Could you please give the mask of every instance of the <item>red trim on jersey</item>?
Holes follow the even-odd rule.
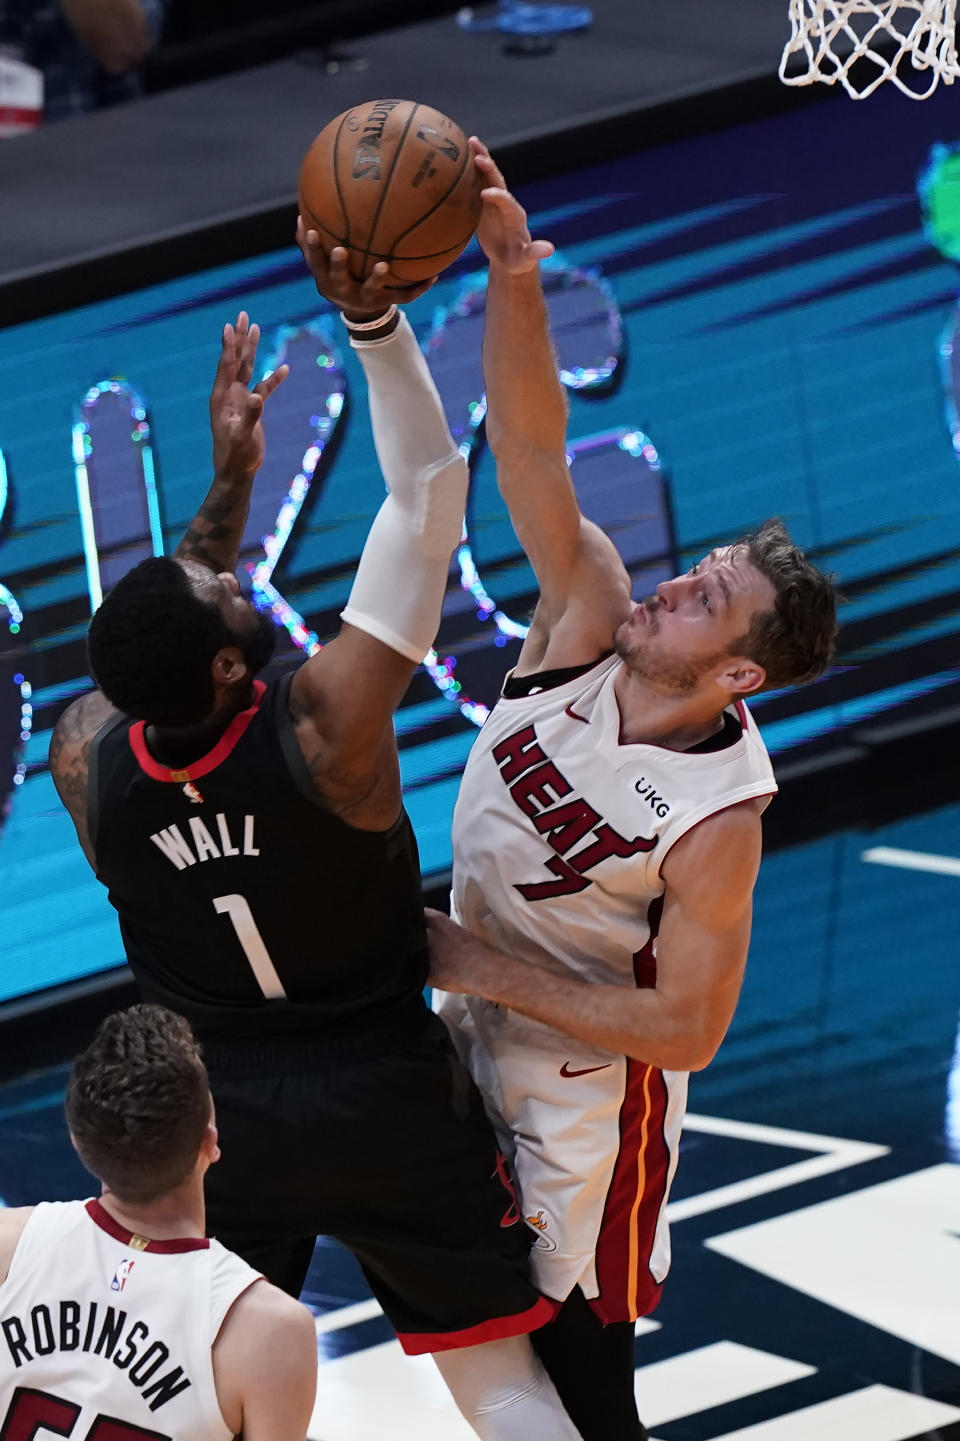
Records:
[[[748,728],[747,711],[744,702],[740,697],[735,700],[735,707],[743,730],[746,734]]]
[[[634,1319],[654,1309],[663,1290],[650,1273],[650,1257],[665,1192],[670,1156],[662,1133],[667,1103],[666,1087],[660,1070],[628,1058],[625,1093],[620,1115],[620,1146],[607,1197],[596,1249],[596,1272],[600,1294],[588,1303],[604,1325]]]
[[[633,956],[634,979],[637,989],[652,989],[656,987],[657,973],[657,965],[654,944],[659,932],[665,897],[665,892],[652,900],[648,908],[647,919],[649,930],[649,937],[645,946]]]
[[[257,713],[267,687],[262,681],[254,680],[254,701],[250,707],[234,716],[227,728],[215,745],[204,757],[182,769],[172,769],[154,759],[147,747],[145,740],[146,722],[140,721],[134,724],[129,731],[130,745],[142,770],[151,778],[163,782],[181,784],[198,779],[208,774],[224,761],[239,741]]]
[[[92,1220],[103,1230],[126,1246],[130,1246],[135,1234],[122,1226],[102,1205],[98,1199],[92,1198],[85,1203],[85,1209]],[[178,1239],[160,1240],[150,1239],[146,1246],[139,1246],[135,1249],[158,1254],[174,1254],[209,1249],[209,1238],[179,1238]]]
[[[8,106],[0,105],[0,125],[17,125],[29,129],[38,128],[42,122],[43,113],[42,108]]]
[[[528,1333],[539,1328],[555,1318],[560,1308],[560,1302],[541,1296],[533,1306],[523,1312],[495,1318],[461,1330],[436,1333],[398,1333],[398,1337],[405,1354],[415,1355],[456,1349]]]

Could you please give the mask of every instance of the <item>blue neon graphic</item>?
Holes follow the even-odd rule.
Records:
[[[21,656],[25,648],[23,641],[24,613],[13,592],[0,581],[0,622],[4,622],[9,640],[5,642],[0,632],[0,682],[5,683],[0,703],[6,755],[3,763],[10,769],[0,779],[0,829],[5,821],[11,800],[10,785],[14,791],[23,785],[27,771],[25,751],[33,730],[34,703],[32,686],[21,669]],[[0,527],[4,521],[10,496],[9,477],[4,453],[0,449]],[[16,693],[12,697],[6,687],[9,683]]]
[[[121,377],[111,377],[91,385],[75,415],[72,434],[75,474],[91,611],[98,609],[106,590],[140,559],[165,553],[150,425],[144,401],[131,385]],[[128,426],[133,455],[115,449],[118,438],[111,428]],[[138,484],[129,485],[128,460],[133,459]],[[102,451],[94,437],[105,431]]]

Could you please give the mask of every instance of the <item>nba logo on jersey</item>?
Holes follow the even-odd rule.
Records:
[[[120,1262],[110,1284],[113,1291],[120,1292],[124,1290],[127,1279],[135,1264],[134,1260],[129,1258]]]

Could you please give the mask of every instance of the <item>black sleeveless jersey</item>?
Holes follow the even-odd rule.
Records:
[[[183,770],[172,770],[153,759],[144,742],[144,725],[123,716],[108,723],[91,745],[89,777],[90,831],[98,875],[118,913],[126,954],[145,1000],[166,1005],[186,1016],[200,1036],[336,1031],[382,1017],[418,998],[428,975],[417,846],[406,812],[386,833],[352,828],[326,808],[307,771],[288,710],[290,675],[267,687],[257,681],[254,704],[234,719],[210,753]]]

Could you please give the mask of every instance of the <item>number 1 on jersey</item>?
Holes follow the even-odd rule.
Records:
[[[213,903],[217,913],[228,915],[251,968],[265,998],[270,999],[286,998],[286,993],[257,927],[246,898],[238,894],[232,894],[215,898]]]

